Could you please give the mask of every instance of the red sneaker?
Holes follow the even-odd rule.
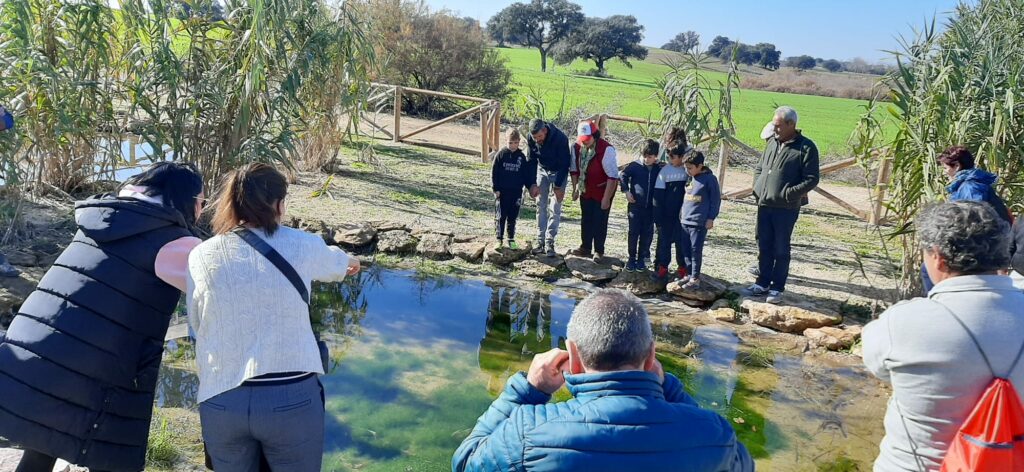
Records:
[[[677,274],[679,279],[682,279],[687,278],[688,273],[685,267],[679,267],[677,270]]]
[[[658,266],[657,269],[653,275],[654,279],[657,280],[663,281],[667,280],[668,276],[668,268],[664,266]]]

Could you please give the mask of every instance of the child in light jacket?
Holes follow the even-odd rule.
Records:
[[[686,269],[689,274],[689,279],[684,287],[689,288],[699,288],[704,246],[708,231],[712,229],[720,211],[721,201],[721,192],[717,178],[709,168],[704,165],[706,157],[699,151],[690,151],[683,160],[684,166],[691,179],[689,187],[685,194],[683,205],[680,212],[680,219],[682,226],[682,239],[689,252],[684,259]]]

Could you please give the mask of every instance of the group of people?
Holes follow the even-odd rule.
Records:
[[[202,435],[209,466],[216,471],[320,471],[324,440],[324,356],[310,323],[308,303],[312,280],[339,281],[360,271],[359,261],[315,235],[280,225],[286,211],[287,179],[270,165],[250,164],[228,173],[209,209],[201,175],[189,164],[159,162],[129,180],[115,193],[88,198],[75,204],[76,235],[20,308],[0,344],[0,435],[24,448],[17,472],[49,471],[58,458],[99,471],[143,470],[155,389],[168,322],[183,292],[195,342]],[[529,470],[648,470],[751,471],[755,463],[727,420],[699,406],[660,364],[644,303],[622,290],[597,290],[575,307],[568,326],[566,346],[536,355],[528,371],[515,374],[454,454],[452,471]],[[1006,209],[990,189],[993,179],[975,169],[968,150],[952,147],[938,159],[951,172],[951,202],[926,207],[915,222],[927,279],[934,284],[924,297],[898,304],[867,325],[862,336],[866,368],[893,387],[875,471],[938,470],[958,430],[994,378],[1023,386],[1024,293],[1007,274],[1024,272],[1024,236]],[[513,131],[493,164],[497,236],[515,247],[515,222],[524,189],[540,201],[538,251],[552,253],[567,185],[583,211],[583,244],[572,254],[603,258],[610,204],[617,190],[629,201],[629,270],[646,270],[657,225],[656,277],[665,277],[674,245],[679,276],[700,285],[701,248],[720,211],[720,188],[701,155],[676,131],[663,144],[646,140],[637,159],[621,171],[599,118],[580,123],[574,145],[553,124],[531,122],[525,154],[519,148],[520,136]],[[796,129],[796,111],[784,106],[777,110],[752,187],[757,204],[758,279],[747,292],[779,301],[788,275],[791,236],[802,202],[818,182],[818,155],[813,143]],[[213,237],[202,242],[195,227],[200,215],[212,208]],[[551,394],[565,386],[574,399],[550,404]]]
[[[651,265],[651,253],[656,228],[657,240],[652,277],[667,282],[674,248],[676,267],[674,275],[688,290],[700,287],[704,246],[721,208],[721,190],[717,177],[705,164],[705,155],[689,144],[684,129],[673,128],[661,143],[648,139],[643,142],[637,159],[619,170],[617,149],[607,141],[606,116],[601,115],[579,122],[574,143],[554,125],[538,119],[530,122],[525,152],[521,146],[521,133],[513,127],[507,134],[507,145],[492,156],[492,189],[495,199],[495,225],[497,242],[518,249],[514,231],[525,193],[538,200],[538,235],[534,252],[556,256],[555,246],[566,189],[571,177],[572,199],[579,201],[581,213],[581,246],[568,252],[574,256],[604,260],[610,211],[617,189],[627,198],[628,256],[625,272],[646,272]],[[749,296],[764,296],[769,303],[780,303],[789,273],[792,234],[803,202],[819,181],[819,158],[816,146],[796,128],[799,117],[793,108],[779,106],[765,131],[766,148],[754,176],[753,193],[758,205],[756,231],[759,253],[756,282],[747,289]]]

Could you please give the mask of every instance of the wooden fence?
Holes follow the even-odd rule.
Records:
[[[488,162],[490,153],[501,148],[500,126],[501,122],[501,105],[499,101],[484,98],[377,83],[372,83],[367,106],[373,110],[380,110],[393,101],[393,125],[390,131],[377,124],[375,120],[361,119],[396,143],[401,142],[453,152],[480,156],[483,162]],[[434,121],[408,132],[402,133],[402,100],[408,94],[417,94],[476,103],[473,107]],[[480,114],[480,135],[479,148],[473,149],[421,141],[407,141],[412,137],[442,125],[475,114]]]

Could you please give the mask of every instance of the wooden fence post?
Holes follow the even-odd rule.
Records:
[[[493,149],[497,150],[502,148],[502,140],[500,127],[501,125],[501,107],[500,102],[495,102],[495,110],[493,122]]]
[[[489,119],[490,111],[493,110],[486,106],[482,106],[480,110],[481,155],[482,162],[487,163],[489,160],[489,141],[490,143],[489,135],[492,128]]]
[[[717,170],[717,176],[719,183],[719,187],[724,190],[726,178],[726,173],[730,151],[729,139],[724,139],[720,141],[720,155]]]
[[[400,142],[400,124],[402,104],[402,98],[403,94],[401,86],[396,86],[395,89],[394,117],[393,138],[393,142],[396,143]]]
[[[879,225],[883,221],[882,214],[884,206],[884,202],[891,178],[892,164],[891,156],[886,153],[882,160],[877,179],[872,211],[871,212],[869,222],[874,225]]]

